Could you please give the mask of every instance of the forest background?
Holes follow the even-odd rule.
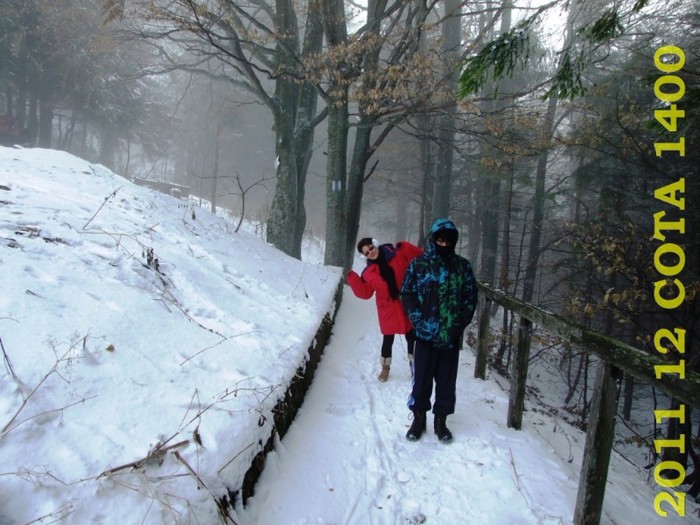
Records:
[[[432,218],[449,215],[463,232],[460,249],[473,263],[481,281],[645,350],[655,352],[653,335],[660,326],[684,326],[686,367],[700,371],[698,342],[700,241],[698,231],[698,138],[700,1],[554,0],[548,3],[388,0],[348,1],[4,0],[0,5],[0,142],[63,149],[140,182],[205,201],[213,211],[223,208],[258,225],[260,236],[287,254],[300,258],[303,235],[322,237],[326,264],[350,268],[359,235],[421,243]],[[549,362],[562,381],[564,415],[584,427],[590,404],[591,358],[553,339],[543,342]],[[629,432],[649,456],[650,465],[661,460],[652,440],[660,436],[686,436],[685,452],[664,451],[688,467],[688,495],[700,494],[700,426],[697,411],[682,424]],[[683,284],[685,296],[680,307],[662,311],[653,299],[659,266],[680,268],[674,276]],[[502,312],[502,336],[493,342],[491,366],[508,375],[517,320]],[[654,390],[627,377],[623,382],[621,416],[628,422],[635,401],[673,406],[674,400],[657,400]],[[665,240],[683,249],[657,257],[657,213],[665,211]],[[669,200],[685,199],[683,207],[663,205],[653,193],[682,179],[686,185]],[[660,62],[674,71],[677,83],[655,90]],[[656,155],[654,143],[678,141],[683,136],[684,156],[673,150]],[[654,60],[661,46],[676,46],[684,55],[667,54]],[[659,293],[670,298],[677,292],[670,284]]]

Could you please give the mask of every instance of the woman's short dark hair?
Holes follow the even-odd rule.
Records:
[[[373,245],[373,239],[371,238],[363,238],[358,242],[357,247],[357,249],[360,254],[364,255],[362,251],[362,247],[369,245]]]

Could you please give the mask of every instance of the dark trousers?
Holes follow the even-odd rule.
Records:
[[[459,360],[459,351],[457,347],[449,349],[445,348],[436,349],[430,342],[418,340],[415,347],[413,384],[411,394],[408,400],[408,408],[414,411],[426,412],[433,408],[433,413],[437,415],[446,416],[454,413],[456,398],[456,382]],[[433,390],[433,381],[435,385],[435,402],[431,406],[431,398]]]
[[[383,340],[381,350],[381,357],[386,358],[392,358],[392,349],[395,337],[395,334],[388,334],[383,336]],[[414,353],[415,344],[416,342],[415,333],[412,329],[411,331],[405,334],[408,349],[407,352],[409,355]]]

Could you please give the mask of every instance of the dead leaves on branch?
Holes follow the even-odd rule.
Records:
[[[376,35],[365,34],[361,37],[349,39],[348,42],[335,46],[321,53],[308,54],[302,61],[302,80],[316,84],[326,91],[327,99],[341,103],[350,102],[357,103],[363,115],[378,116],[399,112],[408,109],[439,105],[454,101],[454,90],[440,81],[437,58],[429,53],[416,53],[401,62],[393,63],[382,62],[375,64],[369,59],[385,42]]]
[[[273,24],[273,11],[252,13],[242,7],[223,10],[212,9],[211,4],[193,3],[177,0],[165,6],[154,6],[142,15],[163,29],[163,36],[170,34],[169,28],[191,34],[217,48],[219,52],[236,62],[246,62],[262,74],[286,81],[317,86],[327,104],[357,103],[361,115],[371,116],[398,115],[419,109],[443,106],[456,103],[455,85],[445,79],[444,65],[437,49],[428,49],[424,52],[418,52],[408,32],[397,31],[391,35],[366,32],[350,37],[345,41],[316,52],[305,52],[299,49],[300,34]]]
[[[591,318],[598,312],[611,310],[617,322],[623,324],[634,323],[645,312],[653,310],[652,283],[658,279],[658,273],[654,267],[654,247],[649,238],[649,234],[638,224],[630,221],[622,220],[613,225],[603,220],[596,220],[583,224],[569,224],[563,229],[561,242],[567,241],[578,255],[578,261],[594,272],[587,277],[597,281],[600,293],[586,296],[580,292],[574,292],[570,294],[567,308],[570,315]],[[700,282],[694,281],[686,283],[686,304],[692,302],[700,289]]]

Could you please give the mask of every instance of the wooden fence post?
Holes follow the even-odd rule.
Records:
[[[521,430],[524,408],[524,404],[527,376],[529,361],[531,336],[532,332],[532,320],[521,317],[519,325],[517,347],[511,379],[509,405],[507,420],[507,427]]]
[[[478,346],[475,364],[474,377],[480,379],[485,379],[488,353],[488,343],[490,331],[489,328],[491,312],[492,302],[490,298],[486,297],[479,322],[478,333]]]
[[[602,360],[598,367],[594,395],[590,413],[580,477],[574,519],[574,525],[599,525],[601,517],[609,464],[614,437],[614,430],[618,396],[617,392],[616,369]]]
[[[668,362],[661,357],[642,350],[540,308],[517,299],[478,281],[479,290],[486,298],[520,316],[517,347],[511,381],[507,426],[520,430],[522,423],[532,328],[532,323],[536,322],[539,328],[561,336],[565,342],[582,347],[585,352],[600,359],[581,469],[574,519],[574,525],[599,525],[601,517],[613,440],[618,397],[618,381],[620,374],[624,372],[645,383],[650,383],[667,394],[693,407],[700,407],[700,373],[693,370],[686,370],[684,379],[672,374],[665,374],[660,378],[656,376],[657,366],[667,366]],[[487,359],[490,309],[482,313],[479,328],[479,354],[475,368],[475,377],[485,377],[479,359]]]

